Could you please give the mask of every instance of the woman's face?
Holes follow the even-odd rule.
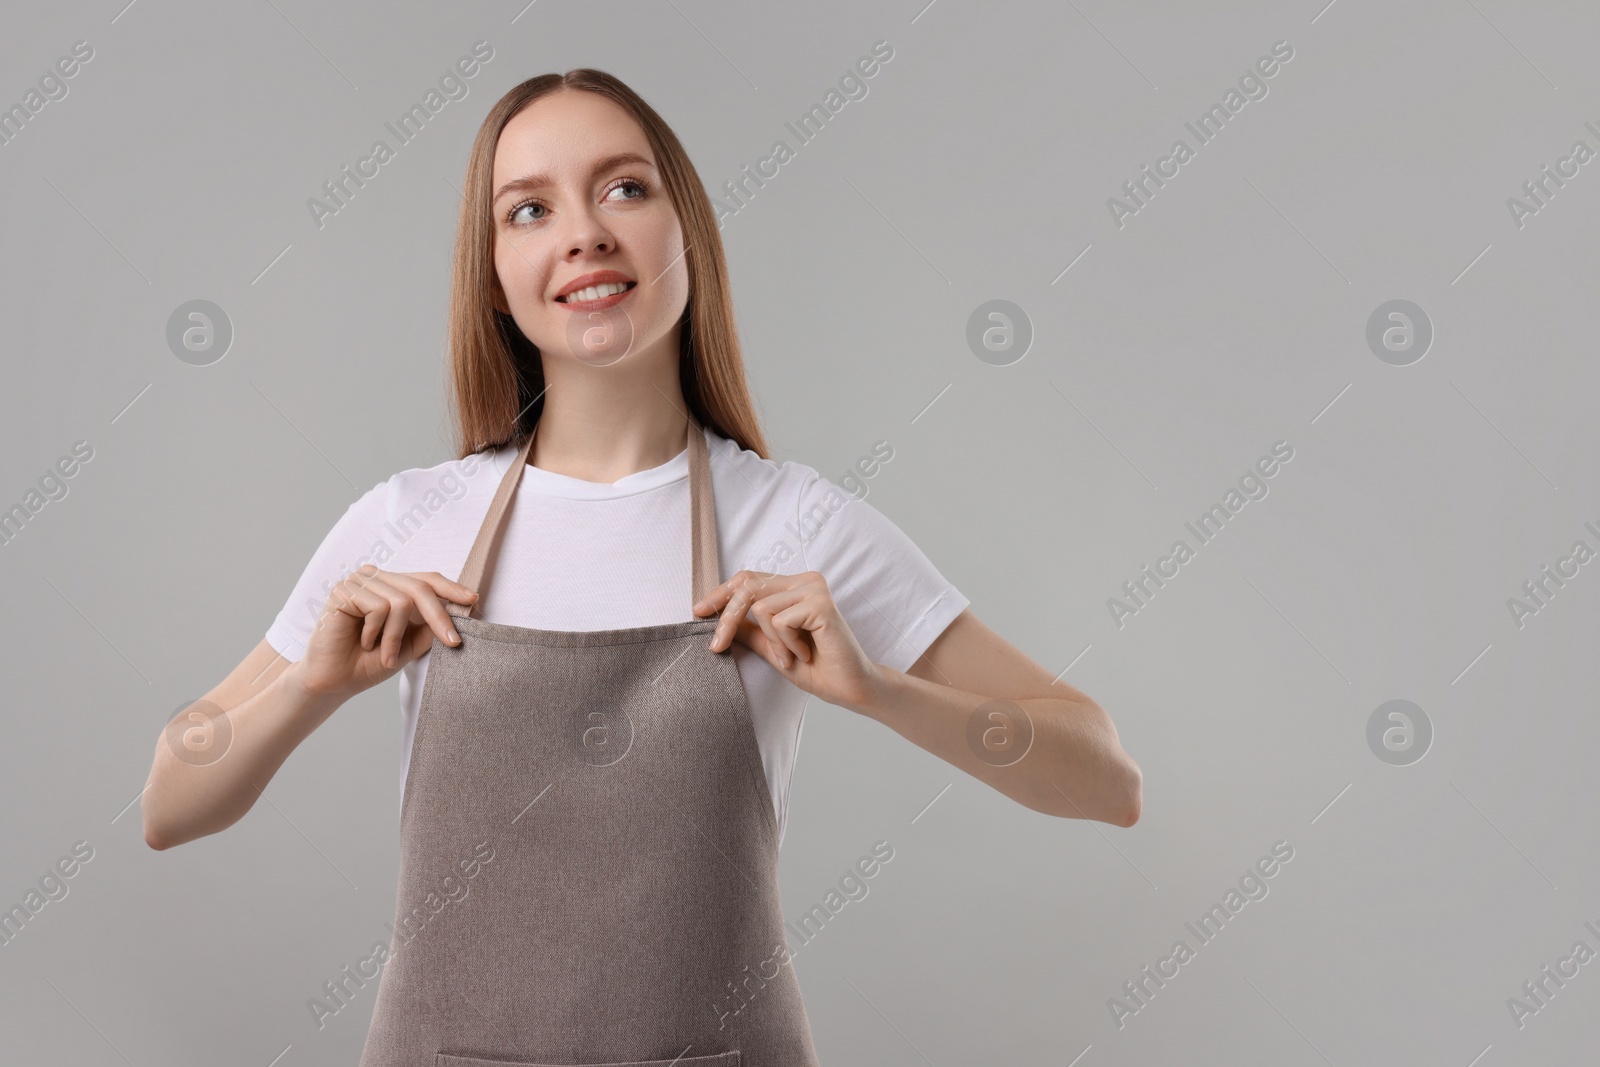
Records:
[[[628,112],[597,93],[562,89],[532,103],[508,121],[497,142],[491,181],[495,265],[502,292],[494,294],[497,308],[508,313],[547,361],[569,359],[597,366],[668,350],[675,361],[677,346],[662,343],[680,320],[688,298],[688,271],[684,260],[682,231],[643,131]],[[584,291],[609,282],[628,285],[626,293]]]

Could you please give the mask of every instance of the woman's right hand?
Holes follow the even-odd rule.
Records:
[[[461,641],[441,597],[462,604],[476,604],[478,594],[436,572],[386,572],[368,563],[334,586],[308,643],[306,653],[296,666],[302,686],[313,693],[336,695],[344,700],[388,679],[404,665],[428,652],[436,636],[447,645],[457,646]]]

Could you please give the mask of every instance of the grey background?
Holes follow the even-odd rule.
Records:
[[[798,919],[880,838],[896,856],[795,960],[824,1063],[1570,1064],[1593,1061],[1600,964],[1590,963],[1519,1030],[1505,1002],[1600,922],[1593,802],[1598,564],[1590,564],[1520,629],[1505,602],[1600,521],[1593,413],[1598,162],[1591,162],[1519,230],[1505,202],[1600,122],[1595,9],[1574,3],[1032,4],[501,4],[113,3],[5,9],[0,102],[8,106],[80,38],[96,55],[0,155],[0,308],[6,365],[0,499],[9,508],[80,438],[95,457],[0,555],[5,658],[0,901],[9,908],[80,838],[96,856],[0,955],[0,1021],[8,1063],[353,1064],[364,1038],[376,984],[318,1032],[305,1002],[386,933],[396,871],[396,682],[351,701],[295,753],[248,816],[226,832],[159,854],[143,845],[136,802],[161,725],[257,643],[321,537],[358,494],[398,469],[445,460],[442,352],[459,179],[476,125],[502,91],[536,73],[593,64],[626,79],[674,125],[714,195],[882,38],[895,56],[724,230],[749,372],[776,452],[838,478],[880,438],[895,448],[867,497],[911,536],[999,632],[1104,705],[1144,773],[1144,817],[1131,830],[1029,812],[875,723],[814,701],[808,710],[781,867],[786,914]],[[480,38],[496,49],[480,76],[320,231],[304,204]],[[1281,39],[1296,56],[1137,216],[1115,226],[1105,203]],[[1280,439],[1296,452],[1254,501],[1119,630],[1105,604]],[[1295,858],[1122,1029],[1106,1002],[1159,957],[1279,839]],[[195,368],[167,350],[167,316],[191,298],[216,301],[236,331],[225,359]],[[1436,334],[1421,362],[1391,367],[1366,347],[1367,316],[1396,297],[1422,306]],[[1367,748],[1367,718],[1391,698],[1417,702],[1435,730],[1425,759],[1392,767]],[[1021,305],[1035,336],[1021,361],[993,367],[966,347],[967,317],[991,298]]]

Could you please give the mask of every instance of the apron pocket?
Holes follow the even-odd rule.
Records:
[[[619,1061],[587,1064],[582,1067],[741,1067],[741,1053],[735,1050],[719,1054],[641,1061]],[[440,1051],[435,1055],[435,1067],[578,1067],[570,1064],[536,1064],[531,1061],[491,1059]]]

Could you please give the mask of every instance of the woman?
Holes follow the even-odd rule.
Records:
[[[386,963],[362,1064],[480,1067],[490,1064],[811,1065],[817,1060],[784,940],[776,877],[790,775],[807,696],[869,716],[1033,810],[1130,826],[1139,818],[1141,776],[1103,710],[981,624],[963,597],[885,517],[800,464],[770,462],[744,381],[720,239],[708,197],[676,137],[645,102],[609,74],[585,69],[533,78],[508,92],[483,121],[468,164],[455,263],[450,336],[460,458],[399,474],[359,498],[325,539],[263,642],[200,704],[230,736],[227,759],[186,758],[179,744],[159,744],[143,807],[146,841],[162,850],[237,822],[291,750],[347,699],[401,671],[405,724],[395,950]]]

